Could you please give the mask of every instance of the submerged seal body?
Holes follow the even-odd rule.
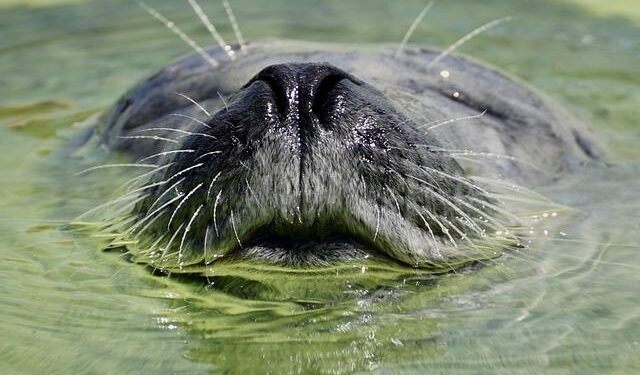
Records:
[[[220,48],[208,51],[220,64],[214,67],[197,54],[185,56],[134,86],[102,118],[95,131],[103,145],[157,167],[142,178],[131,194],[139,200],[125,219],[129,223],[122,234],[135,258],[160,269],[242,258],[296,266],[318,265],[373,256],[417,267],[451,267],[485,257],[518,238],[510,229],[516,219],[484,181],[493,179],[530,186],[553,178],[568,168],[597,158],[597,152],[583,126],[539,94],[490,67],[459,56],[444,56],[430,49],[408,48],[398,55],[394,48],[381,46],[356,48],[293,42],[250,44],[245,52],[231,62]],[[467,159],[482,155],[494,157]]]

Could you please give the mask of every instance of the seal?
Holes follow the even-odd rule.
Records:
[[[426,48],[405,48],[401,54],[389,46],[350,47],[289,41],[250,44],[232,60],[223,47],[205,51],[216,63],[212,64],[198,52],[181,58],[131,88],[100,120],[94,131],[103,147],[134,157],[154,170],[141,175],[126,197],[136,203],[120,220],[125,225],[121,235],[135,259],[160,269],[241,259],[248,259],[296,267],[317,266],[371,257],[422,268],[452,268],[492,256],[519,241],[516,229],[520,224],[496,187],[531,186],[552,180],[573,167],[598,159],[599,153],[584,126],[550,100],[515,79],[481,63]]]

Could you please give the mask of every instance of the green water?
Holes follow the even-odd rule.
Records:
[[[617,374],[640,374],[640,147],[640,1],[553,1],[475,0],[438,2],[412,39],[417,43],[444,46],[484,22],[510,14],[517,19],[475,39],[460,51],[495,64],[543,89],[590,124],[607,152],[611,167],[589,167],[539,191],[571,209],[538,223],[532,247],[505,256],[480,269],[436,277],[390,269],[341,268],[314,275],[248,268],[214,278],[213,287],[191,278],[155,276],[120,253],[102,251],[100,238],[63,232],[60,227],[79,214],[105,201],[125,178],[110,170],[78,180],[73,173],[105,160],[97,153],[63,160],[55,156],[88,118],[104,109],[137,80],[190,49],[130,1],[11,1],[0,1],[0,309],[0,374],[207,373],[290,373]],[[234,9],[247,39],[283,38],[352,43],[398,43],[424,1],[389,1],[233,0]],[[150,4],[166,12],[198,40],[209,43],[204,30],[183,2],[149,0]],[[203,2],[223,33],[231,37],[231,30],[219,2]]]

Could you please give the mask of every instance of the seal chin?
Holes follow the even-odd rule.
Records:
[[[387,261],[392,260],[383,253],[371,247],[358,242],[348,237],[333,236],[329,238],[313,239],[306,238],[297,240],[288,238],[278,239],[268,235],[262,239],[258,238],[253,245],[245,247],[234,253],[228,254],[227,257],[233,259],[256,260],[272,264],[300,267],[315,267],[361,260],[378,259]]]
[[[188,128],[163,130],[180,135],[178,148],[164,153],[158,171],[144,189],[147,196],[134,208],[135,223],[126,233],[137,241],[129,248],[137,258],[155,267],[164,268],[214,262],[220,259],[247,258],[287,265],[319,265],[345,260],[382,257],[413,266],[426,267],[471,260],[481,256],[488,231],[494,231],[497,226],[485,218],[499,216],[486,192],[464,176],[461,168],[436,140],[418,130],[416,125],[372,86],[327,63],[276,64],[265,68],[240,89],[220,111]]]

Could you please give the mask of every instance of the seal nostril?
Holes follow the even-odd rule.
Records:
[[[323,79],[320,83],[316,89],[313,97],[312,110],[313,113],[320,118],[326,114],[326,110],[327,102],[330,98],[330,95],[341,81],[348,78],[348,77],[342,74],[330,74]]]
[[[286,91],[280,82],[275,78],[266,74],[265,76],[259,77],[259,81],[266,83],[270,88],[273,94],[273,99],[275,102],[278,114],[281,118],[285,117],[288,111],[289,104],[289,100]]]
[[[328,101],[336,87],[342,80],[348,79],[358,85],[358,81],[343,71],[326,63],[289,63],[268,66],[261,71],[243,87],[247,87],[256,82],[261,82],[269,87],[280,118],[283,119],[291,115],[296,121],[300,121],[312,114],[320,118],[326,116],[327,112]]]

